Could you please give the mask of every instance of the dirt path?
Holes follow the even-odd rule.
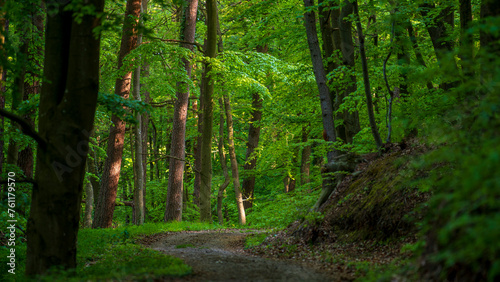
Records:
[[[192,274],[176,281],[332,281],[331,277],[307,267],[287,261],[272,260],[250,255],[244,252],[244,237],[251,233],[243,233],[236,230],[219,232],[215,231],[195,231],[173,232],[158,234],[144,238],[143,242],[149,247],[179,258],[183,260],[194,269]]]

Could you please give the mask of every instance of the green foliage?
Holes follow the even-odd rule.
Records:
[[[305,189],[286,194],[276,193],[268,195],[267,199],[257,202],[254,206],[252,211],[247,218],[250,227],[283,229],[296,220],[302,217],[308,216],[309,209],[313,206],[319,195],[319,189],[311,192]],[[316,220],[319,216],[309,215],[311,220]]]

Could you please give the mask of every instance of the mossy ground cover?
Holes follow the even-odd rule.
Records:
[[[382,156],[376,153],[365,155],[366,161],[358,165],[356,172],[345,177],[342,183],[322,207],[317,215],[310,213],[291,224],[286,229],[261,240],[260,245],[253,241],[262,238],[256,238],[247,243],[249,252],[277,258],[299,260],[311,263],[320,268],[335,272],[336,276],[350,280],[383,277],[386,272],[389,278],[408,263],[412,253],[406,246],[413,246],[417,239],[418,229],[417,223],[422,217],[424,211],[417,208],[429,199],[429,193],[422,193],[414,184],[419,179],[425,177],[428,172],[413,167],[413,162],[430,149],[423,146],[410,146],[395,144]]]

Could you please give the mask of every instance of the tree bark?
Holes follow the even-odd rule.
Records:
[[[438,63],[449,75],[455,81],[442,83],[441,87],[446,90],[456,85],[456,79],[458,76],[458,69],[454,60],[450,60],[448,56],[453,50],[453,42],[449,39],[447,39],[450,31],[447,31],[445,23],[447,18],[449,19],[449,14],[452,13],[452,5],[447,7],[443,8],[437,16],[427,21],[426,26],[432,42]],[[421,14],[424,18],[428,18],[431,10],[436,8],[435,4],[427,4],[420,4],[421,10]]]
[[[336,141],[336,136],[333,117],[332,102],[327,84],[326,76],[318,40],[316,28],[316,20],[314,11],[304,13],[306,32],[312,63],[320,98],[322,115],[323,127],[329,141]],[[327,157],[330,162],[338,153],[336,149],[332,149],[327,152]],[[304,4],[306,9],[314,6],[314,2],[311,0],[304,0]]]
[[[262,118],[262,99],[258,93],[252,93],[252,110],[249,129],[245,163],[244,165],[245,177],[242,183],[243,198],[245,199],[244,204],[245,209],[248,209],[252,207],[254,191],[255,187],[255,176],[254,171],[256,167],[257,163],[257,156],[255,151],[259,144],[260,134],[261,128],[259,124]]]
[[[183,187],[183,181],[185,162],[185,146],[186,142],[185,137],[186,131],[187,113],[189,101],[189,89],[187,83],[183,82],[177,82],[177,99],[175,103],[174,111],[171,148],[171,154],[174,158],[170,161],[168,187],[167,193],[166,208],[164,219],[166,221],[182,221]],[[191,0],[185,10],[185,21],[182,30],[181,40],[190,42],[194,42],[196,25],[196,17],[198,5],[198,0]],[[187,76],[191,78],[191,62],[186,59],[182,59]],[[193,50],[193,44],[181,44],[182,47]]]
[[[112,115],[112,121],[113,125],[110,127],[110,131],[107,148],[107,158],[105,163],[101,181],[99,200],[95,213],[93,228],[108,228],[112,226],[112,222],[114,210],[114,204],[116,200],[118,184],[120,175],[125,133],[125,122],[115,115]],[[127,0],[121,44],[118,59],[118,69],[122,69],[124,57],[134,49],[137,44],[137,26],[141,9],[141,0]],[[122,77],[117,79],[115,85],[115,94],[123,98],[128,99],[130,92],[132,72],[128,70]],[[124,66],[128,69],[130,67]]]
[[[144,188],[144,181],[145,183],[143,161],[145,156],[143,153],[143,131],[142,133],[143,125],[142,114],[137,112],[136,117],[137,123],[134,127],[135,145],[135,159],[133,164],[135,173],[134,182],[135,189],[134,190],[134,225],[140,225],[144,224],[145,217]],[[141,86],[140,82],[141,72],[141,66],[137,66],[133,75],[133,95],[135,100],[141,101]],[[139,31],[136,46],[139,46],[142,42],[142,31]],[[141,13],[142,15],[143,7],[148,4],[144,0],[141,5]]]
[[[356,19],[356,26],[358,31],[360,55],[362,63],[363,75],[364,85],[367,102],[367,107],[370,125],[373,136],[378,149],[382,147],[382,142],[376,123],[373,108],[372,97],[369,78],[367,62],[364,43],[365,41],[360,20],[357,1],[353,1],[354,10],[354,14]]]
[[[94,30],[101,22],[96,16],[103,11],[104,0],[89,0],[86,5],[95,7],[95,15],[85,15],[77,22],[71,10],[64,10],[65,5],[59,6],[57,11],[52,10],[46,24],[45,45],[44,76],[47,80],[42,87],[39,109],[39,133],[36,166],[35,185],[32,191],[32,199],[29,219],[27,225],[27,244],[26,275],[44,274],[52,267],[67,269],[76,268],[76,245],[88,147],[89,133],[92,129],[97,102],[97,97],[99,86],[99,61],[100,39],[94,35]]]
[[[229,96],[224,94],[224,99],[226,116],[228,132],[228,144],[229,152],[232,174],[233,184],[235,192],[236,203],[238,211],[239,217],[239,224],[244,225],[246,224],[246,218],[242,195],[240,187],[239,173],[238,169],[238,165],[236,157],[234,141],[234,133],[232,117],[232,113]]]
[[[214,82],[211,76],[212,66],[208,61],[205,65],[205,72],[206,82],[204,86],[203,97],[203,128],[201,144],[201,176],[200,199],[200,217],[201,221],[212,222],[211,213],[211,203],[210,199],[211,193],[212,168],[211,157],[212,133],[213,111],[213,102]],[[205,55],[210,58],[215,58],[217,51],[217,4],[215,0],[207,0],[206,4],[207,10],[207,38]]]
[[[338,23],[339,34],[338,39],[340,39],[340,50],[342,53],[342,64],[349,70],[353,70],[348,73],[350,80],[343,90],[337,92],[334,107],[335,111],[340,107],[346,98],[357,90],[357,81],[354,73],[355,65],[355,60],[354,56],[355,50],[352,32],[352,22],[348,19],[353,13],[353,5],[350,0],[345,0],[339,15],[338,9],[332,10],[333,21]],[[360,131],[359,116],[357,110],[353,111],[346,110],[337,114],[336,118],[343,121],[342,125],[337,126],[337,136],[347,143],[352,143],[355,135]]]
[[[92,226],[92,215],[94,199],[93,195],[93,191],[92,182],[88,181],[85,186],[85,193],[86,197],[85,202],[85,211],[84,222],[83,226],[86,228],[91,228]]]
[[[218,192],[217,203],[217,212],[219,224],[222,225],[223,223],[223,217],[222,208],[224,193],[225,190],[230,183],[230,178],[228,173],[227,160],[224,150],[224,106],[223,99],[219,98],[220,117],[219,120],[219,133],[218,152],[224,177],[224,181],[219,188]]]

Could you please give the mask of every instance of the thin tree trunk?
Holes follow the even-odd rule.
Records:
[[[205,63],[205,72],[206,82],[204,86],[203,97],[203,128],[201,144],[201,176],[200,199],[200,217],[201,221],[212,221],[211,214],[211,203],[210,199],[211,193],[212,169],[211,156],[212,134],[213,110],[213,102],[214,82],[211,76],[212,66],[210,63]],[[207,0],[206,4],[207,10],[207,33],[206,50],[205,55],[210,58],[215,58],[217,51],[217,2],[214,0]]]
[[[232,112],[230,102],[228,95],[224,95],[224,99],[226,116],[228,132],[228,145],[231,167],[232,172],[233,184],[235,192],[236,202],[237,207],[239,216],[239,222],[242,226],[246,224],[246,218],[242,195],[240,187],[240,182],[239,178],[238,165],[236,157],[234,141],[234,133],[232,117]]]
[[[332,104],[326,78],[325,70],[323,63],[317,35],[315,13],[311,11],[304,14],[307,38],[315,76],[320,98],[322,115],[323,127],[329,141],[335,141],[336,137],[333,117]],[[330,163],[338,153],[335,149],[332,149],[327,152],[327,158]],[[304,4],[306,9],[314,6],[314,1],[310,0],[304,0]]]
[[[367,101],[367,107],[370,125],[373,136],[378,149],[382,147],[382,141],[377,127],[373,110],[372,96],[371,91],[368,70],[367,62],[364,43],[365,41],[360,20],[357,1],[353,1],[354,10],[356,21],[357,31],[358,29],[360,55],[362,63],[363,74],[365,93]]]
[[[245,199],[244,204],[245,209],[248,209],[252,207],[254,191],[255,187],[255,176],[254,171],[256,167],[257,163],[257,154],[255,154],[255,151],[258,146],[260,137],[260,132],[261,128],[259,124],[262,118],[262,99],[258,93],[252,93],[252,110],[249,129],[245,164],[244,165],[244,170],[246,175],[242,183],[243,198]]]
[[[135,189],[134,190],[134,225],[140,225],[144,224],[145,217],[144,215],[145,211],[144,198],[144,184],[145,180],[144,175],[143,159],[146,155],[143,155],[143,133],[142,131],[143,127],[142,114],[137,112],[136,117],[137,123],[134,127],[135,131],[135,159],[133,164],[135,173],[134,182]],[[140,82],[141,72],[141,66],[137,66],[133,75],[133,96],[136,101],[141,101],[141,86]],[[142,43],[142,31],[139,31],[137,41],[137,47]],[[143,7],[147,4],[146,0],[142,2],[141,12],[142,14]]]
[[[323,126],[327,141],[336,142],[336,135],[334,123],[332,101],[327,83],[326,76],[317,35],[315,14],[312,10],[304,14],[305,21],[304,21],[308,43],[315,77],[319,93],[321,108]],[[322,189],[322,192],[315,206],[319,206],[322,201],[329,196],[334,189],[333,180],[330,175],[324,174]],[[332,148],[328,150],[327,155],[328,162],[332,162],[339,153],[337,150]],[[313,0],[304,0],[304,5],[307,10],[315,5]]]
[[[27,41],[27,56],[26,61],[28,66],[32,68],[41,69],[42,67],[35,59],[43,57],[43,51],[42,47],[37,45],[32,41],[35,36],[33,34],[34,32],[40,39],[43,35],[44,27],[43,23],[44,17],[39,6],[34,6],[34,11],[31,7],[30,12],[31,23],[34,28],[32,31],[32,36],[27,38],[32,38]],[[18,160],[17,161],[18,165],[24,173],[26,177],[32,179],[33,177],[33,168],[34,164],[33,155],[33,149],[29,145],[19,152]],[[40,93],[40,79],[35,69],[29,69],[28,73],[31,81],[24,81],[23,94],[23,101],[29,100],[32,97]],[[24,119],[33,127],[35,126],[34,117],[35,111],[32,111],[24,115]]]
[[[175,104],[174,111],[171,147],[171,154],[174,158],[170,160],[168,187],[167,194],[166,209],[164,219],[166,221],[182,221],[183,187],[183,181],[185,162],[185,146],[186,142],[185,137],[186,131],[187,113],[189,101],[189,88],[186,82],[177,82],[177,99]],[[190,42],[194,42],[195,37],[197,6],[198,8],[198,0],[191,0],[186,8],[185,15],[185,21],[182,30],[181,40]],[[189,78],[191,77],[191,63],[188,59],[183,59],[184,68]],[[192,51],[194,46],[191,44],[182,44],[181,46]]]
[[[217,203],[217,212],[219,224],[223,225],[223,217],[222,208],[224,193],[225,190],[230,183],[230,178],[228,173],[227,160],[224,150],[224,108],[223,99],[219,98],[220,117],[219,120],[219,133],[218,152],[224,177],[224,181],[219,188],[218,192]]]
[[[341,91],[338,91],[334,105],[335,110],[339,109],[346,98],[357,90],[357,84],[356,75],[354,74],[355,62],[354,53],[355,55],[355,50],[352,32],[352,21],[349,19],[353,13],[353,4],[348,0],[344,0],[344,4],[340,12],[336,9],[332,10],[332,21],[338,23],[339,34],[338,39],[340,39],[340,50],[342,53],[342,63],[349,71],[345,74],[349,76],[350,80]],[[359,116],[357,110],[353,111],[346,110],[336,114],[336,118],[343,121],[342,125],[337,126],[338,137],[347,143],[352,143],[355,135],[360,131]]]
[[[50,268],[67,269],[76,268],[76,245],[88,148],[89,134],[93,126],[99,86],[99,61],[100,39],[94,35],[94,28],[100,24],[97,16],[104,10],[104,0],[88,0],[86,6],[94,6],[95,15],[86,14],[77,21],[73,11],[64,9],[64,5],[59,6],[57,10],[51,10],[51,15],[47,18],[45,38],[44,76],[48,80],[42,87],[39,109],[39,128],[35,180],[35,187],[32,191],[30,214],[27,225],[27,242],[26,275],[45,274]]]
[[[85,202],[85,206],[84,227],[87,228],[91,228],[92,226],[92,215],[94,199],[93,195],[94,195],[93,191],[92,182],[88,181],[85,186],[85,193],[86,197]]]
[[[107,149],[107,156],[101,180],[101,185],[98,205],[97,205],[93,224],[93,228],[108,228],[112,226],[112,222],[120,175],[125,133],[125,122],[117,116],[113,115],[111,120],[113,124],[110,128]],[[128,0],[126,7],[125,17],[121,43],[118,59],[118,69],[122,68],[124,57],[134,49],[137,44],[137,24],[139,19],[141,8],[141,0]],[[125,75],[117,79],[115,85],[115,94],[127,99],[129,97],[132,72],[128,70]]]

